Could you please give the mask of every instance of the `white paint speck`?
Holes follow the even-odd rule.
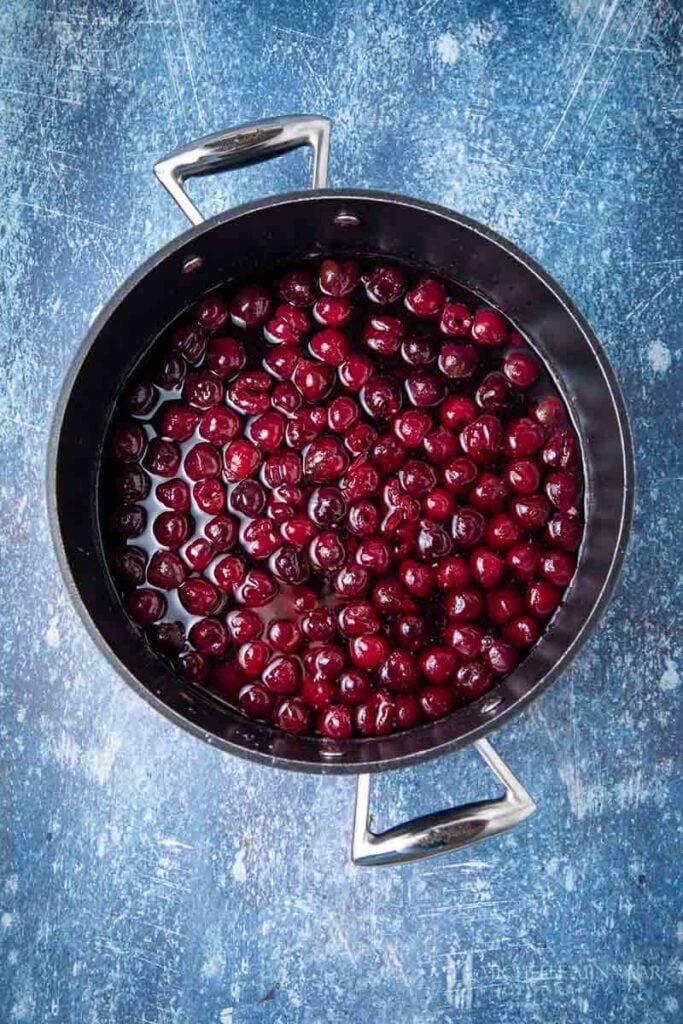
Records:
[[[663,374],[667,372],[671,366],[672,358],[670,350],[664,343],[659,340],[655,340],[649,345],[648,356],[651,369],[656,373]]]
[[[677,923],[677,927],[676,932],[677,940],[679,943],[683,943],[683,921]]]
[[[573,892],[576,888],[576,878],[574,870],[570,865],[565,869],[564,876],[564,887],[567,892]]]
[[[220,977],[224,973],[226,965],[225,957],[219,953],[214,953],[206,957],[201,966],[200,973],[203,978],[208,979]]]
[[[54,648],[58,647],[61,639],[58,624],[58,615],[54,615],[51,619],[45,632],[45,640],[49,647]]]
[[[13,1004],[10,1011],[11,1019],[19,1021],[29,1020],[33,1015],[35,1004],[32,996],[28,996]]]
[[[219,1024],[233,1024],[234,1019],[233,1016],[233,1007],[224,1007],[220,1012]]]
[[[446,960],[446,998],[449,1005],[457,1009],[471,1009],[473,1001],[473,953],[468,953],[463,957],[447,953]]]
[[[26,717],[27,711],[25,707],[20,707],[17,709],[16,718],[17,722],[21,724],[25,721]]]
[[[15,895],[18,891],[19,878],[17,874],[10,874],[6,879],[4,885],[4,891],[8,894]]]
[[[11,927],[13,920],[13,916],[11,913],[5,912],[0,916],[0,925],[3,930],[7,930]]]
[[[659,680],[659,688],[664,691],[669,691],[674,689],[680,685],[680,677],[675,662],[670,658],[665,658],[666,667]]]
[[[122,738],[120,734],[112,733],[107,738],[103,746],[86,751],[83,756],[84,762],[93,779],[102,785],[109,779],[116,757],[122,745]]]
[[[582,1014],[587,1014],[589,1010],[589,1003],[587,998],[580,996],[577,1001],[579,1010]]]
[[[460,56],[460,46],[457,39],[448,31],[440,35],[436,43],[436,52],[442,63],[449,66],[456,64]]]
[[[241,884],[245,884],[247,877],[247,873],[245,861],[246,853],[246,849],[242,848],[237,853],[232,868],[232,875],[235,881]]]
[[[664,1005],[667,1012],[672,1014],[676,1014],[679,1009],[679,1003],[675,996],[669,996],[665,997]]]

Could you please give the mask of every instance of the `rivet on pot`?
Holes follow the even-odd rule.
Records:
[[[202,258],[198,256],[190,256],[183,263],[181,270],[182,274],[190,274],[202,268],[203,264]]]
[[[502,697],[496,696],[497,697],[492,697],[485,701],[481,708],[481,714],[490,714],[498,708],[502,701]]]
[[[341,212],[334,217],[334,224],[342,228],[350,227],[358,227],[360,224],[360,218],[355,215],[350,213]]]

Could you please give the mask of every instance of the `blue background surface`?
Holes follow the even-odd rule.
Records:
[[[681,212],[677,197],[681,134],[680,23],[674,0],[569,0],[489,3],[481,0],[251,2],[6,0],[0,11],[0,388],[0,562],[0,1020],[94,1024],[259,1024],[263,1022],[414,1024],[598,1021],[666,1023],[681,1020],[683,917],[680,895],[680,590]],[[623,578],[601,628],[557,686],[494,738],[496,746],[539,802],[540,813],[514,833],[441,860],[372,873],[348,865],[354,780],[287,774],[231,759],[173,727],[136,697],[98,654],[69,603],[52,555],[44,504],[45,448],[59,383],[97,309],[138,264],[186,224],[151,176],[153,160],[194,136],[257,117],[305,110],[334,118],[331,184],[385,188],[443,203],[488,223],[542,261],[592,321],[623,383],[635,433],[639,479],[634,535]],[[493,791],[474,751],[376,781],[373,798],[381,824]],[[299,187],[308,177],[307,157],[300,153],[193,188],[208,212],[262,194]]]

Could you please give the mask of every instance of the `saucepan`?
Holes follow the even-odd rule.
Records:
[[[248,124],[195,141],[159,162],[153,171],[194,225],[153,255],[119,289],[94,321],[65,380],[54,422],[49,463],[49,508],[55,547],[68,590],[95,642],[131,687],[171,721],[222,750],[278,768],[359,775],[352,855],[358,865],[390,864],[444,852],[505,831],[533,813],[534,801],[485,738],[533,701],[559,677],[595,627],[610,597],[625,551],[633,504],[633,452],[627,415],[615,376],[595,333],[555,281],[526,254],[487,227],[441,206],[383,191],[325,187],[331,123],[324,117],[302,115],[275,118]],[[161,330],[206,291],[222,283],[316,254],[398,258],[456,281],[502,311],[531,342],[545,362],[567,404],[580,441],[585,485],[585,529],[575,577],[551,626],[516,670],[480,699],[444,719],[400,733],[341,742],[287,734],[245,718],[200,687],[180,680],[142,640],[122,609],[105,560],[100,479],[105,433],[123,384]],[[404,767],[449,753],[473,743],[504,789],[502,797],[439,811],[377,834],[369,830],[370,773]],[[265,197],[205,220],[183,188],[186,178],[263,160],[305,144],[314,150],[313,186],[311,190]]]

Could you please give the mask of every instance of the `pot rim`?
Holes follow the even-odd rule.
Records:
[[[95,645],[132,689],[165,718],[212,746],[260,764],[308,773],[349,775],[404,768],[449,754],[491,733],[516,716],[558,679],[596,628],[616,586],[627,549],[633,515],[635,490],[635,469],[633,439],[626,404],[615,373],[593,329],[563,289],[533,258],[500,234],[468,216],[430,202],[382,190],[327,188],[283,193],[250,201],[222,212],[175,236],[136,268],[107,301],[93,321],[73,357],[60,388],[51,423],[47,451],[46,494],[50,530],[60,572],[70,598]],[[153,693],[122,663],[100,633],[75,583],[61,535],[57,494],[57,462],[63,423],[71,393],[83,364],[105,323],[152,270],[194,239],[210,233],[214,228],[250,213],[295,202],[314,202],[322,197],[343,200],[369,199],[381,203],[410,207],[449,220],[498,245],[537,277],[573,320],[589,344],[612,398],[619,428],[624,480],[618,535],[605,580],[591,610],[564,653],[536,683],[508,707],[492,709],[492,717],[459,736],[415,752],[366,763],[319,762],[299,760],[244,747],[209,732],[169,706]],[[484,704],[488,694],[479,699]]]

